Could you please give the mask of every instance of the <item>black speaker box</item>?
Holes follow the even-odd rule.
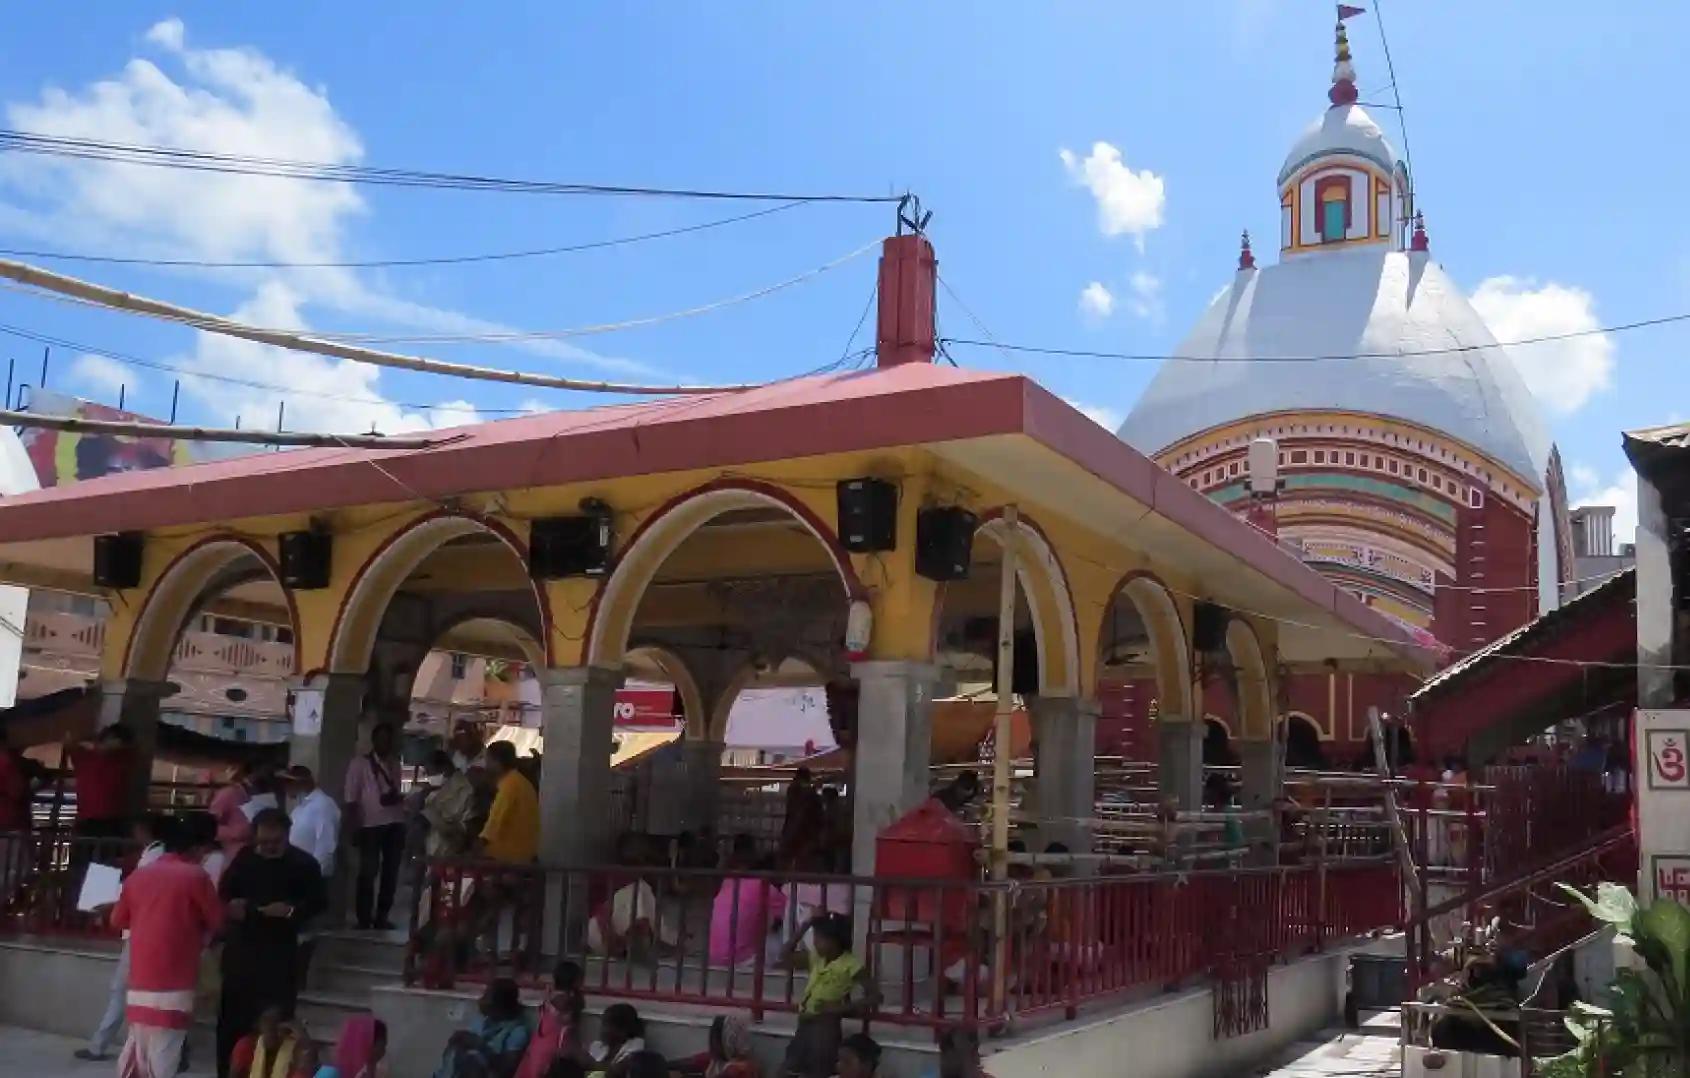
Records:
[[[943,581],[966,579],[969,574],[973,534],[977,524],[977,515],[959,507],[925,508],[918,513],[915,566],[917,573],[932,580]]]
[[[529,547],[529,571],[534,579],[553,579],[574,576],[601,576],[608,570],[610,556],[612,520],[608,515],[591,514],[537,519],[531,523]]]
[[[1193,646],[1198,653],[1210,653],[1223,651],[1226,647],[1226,634],[1230,613],[1227,608],[1217,604],[1199,601],[1194,607]]]
[[[896,545],[897,487],[892,482],[871,478],[857,478],[838,482],[836,487],[839,534],[841,543],[847,551],[859,553],[894,550]]]
[[[92,577],[95,585],[106,588],[123,589],[136,587],[140,582],[143,545],[143,537],[140,533],[98,534],[93,539],[93,564]]]
[[[330,581],[332,550],[332,538],[327,532],[309,531],[296,531],[280,534],[278,542],[281,582],[285,587],[296,590],[308,590],[326,588]]]

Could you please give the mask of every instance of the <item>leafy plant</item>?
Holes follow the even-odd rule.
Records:
[[[1581,901],[1595,919],[1615,927],[1617,940],[1629,944],[1647,968],[1619,968],[1608,988],[1608,1008],[1575,1002],[1566,1023],[1577,1043],[1570,1052],[1539,1064],[1538,1073],[1548,1078],[1594,1078],[1600,1074],[1631,1078],[1690,1078],[1690,911],[1674,899],[1659,898],[1643,909],[1626,887],[1603,882],[1593,898],[1564,883],[1558,886]]]

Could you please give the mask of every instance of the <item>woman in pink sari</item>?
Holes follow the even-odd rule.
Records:
[[[571,1058],[584,1063],[587,1059],[580,1038],[580,1019],[586,1001],[582,989],[583,972],[575,962],[566,960],[558,962],[553,974],[553,992],[541,1006],[538,1028],[530,1041],[514,1078],[546,1078],[554,1061],[559,1058]]]
[[[751,961],[768,943],[770,930],[781,918],[786,897],[783,891],[768,880],[742,877],[729,877],[724,880],[713,901],[709,941],[709,957],[712,964],[732,966]],[[745,836],[739,836],[729,860],[730,869],[746,870],[752,867],[755,853]]]
[[[342,1029],[336,1048],[333,1064],[322,1067],[317,1073],[316,1078],[384,1078],[388,1071],[383,1062],[386,1050],[387,1030],[384,1023],[368,1014],[359,1014],[348,1018]]]

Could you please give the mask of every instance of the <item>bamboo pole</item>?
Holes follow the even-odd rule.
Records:
[[[994,721],[994,750],[992,783],[991,876],[994,881],[1004,881],[1008,876],[1009,808],[1011,777],[1015,610],[1017,579],[1016,548],[1019,510],[1012,505],[1003,510],[1004,538],[1001,547],[996,686],[997,697]],[[1001,888],[994,892],[994,939],[992,1013],[1003,1014],[1009,946],[1007,893]]]

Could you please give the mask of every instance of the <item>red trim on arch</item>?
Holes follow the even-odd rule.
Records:
[[[441,508],[420,515],[385,538],[362,563],[342,592],[328,640],[327,657],[331,664],[344,622],[348,606],[373,565],[401,538],[422,526],[437,520],[450,518],[466,521],[497,535],[516,555],[526,571],[529,547],[503,522],[489,518]],[[530,584],[540,613],[542,634],[541,646],[547,665],[551,665],[554,659],[551,642],[553,621],[544,588],[539,582],[530,580]]]
[[[297,606],[292,592],[281,583],[279,562],[263,545],[247,537],[231,533],[216,533],[201,538],[180,551],[170,561],[149,590],[135,619],[134,628],[139,628],[158,593],[160,587],[186,558],[210,545],[231,544],[242,546],[257,557],[282,591],[288,611],[293,639],[293,667],[296,674],[301,668],[302,636]],[[126,641],[122,667],[125,676],[129,676],[136,634],[133,630]],[[181,634],[183,626],[178,625],[175,630],[177,637]]]
[[[845,589],[847,602],[865,598],[867,594],[833,528],[777,484],[758,480],[734,478],[714,480],[676,495],[643,520],[621,548],[631,550],[654,525],[687,502],[715,492],[733,490],[759,494],[773,499],[806,524],[827,551]],[[620,566],[619,561],[603,585],[594,591],[584,632],[585,644],[590,652],[603,597]]]

